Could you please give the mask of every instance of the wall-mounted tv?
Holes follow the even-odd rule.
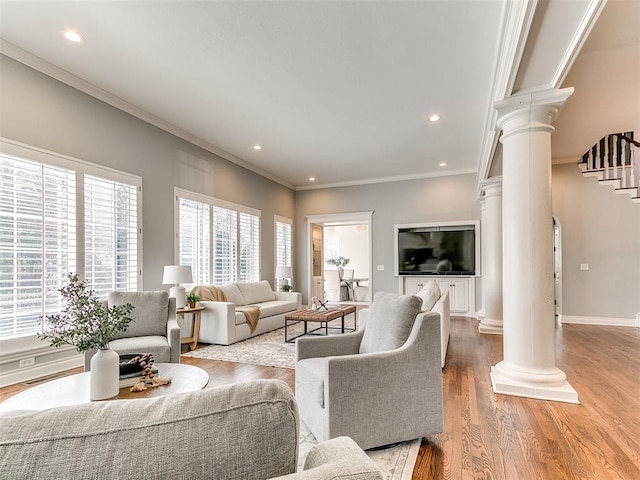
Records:
[[[477,264],[476,225],[472,224],[465,225],[411,226],[396,226],[397,236],[396,242],[397,248],[397,274],[402,275],[453,275],[464,276],[476,274]]]

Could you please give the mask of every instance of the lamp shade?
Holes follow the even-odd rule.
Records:
[[[292,268],[289,266],[277,266],[275,274],[276,278],[280,279],[287,278],[291,278],[292,276]]]
[[[171,266],[165,266],[164,269],[162,284],[173,284],[192,283],[193,279],[191,266],[169,265]]]

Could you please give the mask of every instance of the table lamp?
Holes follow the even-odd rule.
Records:
[[[289,286],[288,278],[292,278],[292,267],[288,266],[280,266],[276,267],[276,278],[279,279],[283,279],[282,286],[286,285]]]
[[[183,308],[186,304],[186,292],[184,287],[180,286],[181,283],[192,283],[193,281],[191,266],[170,265],[164,267],[163,279],[162,284],[173,284],[174,286],[170,288],[169,296],[176,298],[176,308]]]

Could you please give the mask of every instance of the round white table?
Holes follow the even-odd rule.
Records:
[[[0,411],[19,410],[43,410],[54,407],[75,405],[91,402],[89,393],[90,383],[90,371],[66,376],[43,383],[18,393],[0,404]],[[130,392],[130,387],[121,388],[118,395],[108,399],[105,401],[127,399],[155,397],[203,389],[208,384],[209,376],[205,370],[191,365],[174,363],[156,363],[159,377],[172,377],[172,382],[166,385],[148,389],[142,392]]]

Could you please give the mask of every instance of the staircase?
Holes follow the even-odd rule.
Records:
[[[640,203],[640,154],[636,151],[640,150],[640,142],[634,141],[634,132],[613,133],[604,137],[583,155],[579,165],[584,176],[596,176],[602,185],[613,185],[616,193],[631,195],[633,203]]]

